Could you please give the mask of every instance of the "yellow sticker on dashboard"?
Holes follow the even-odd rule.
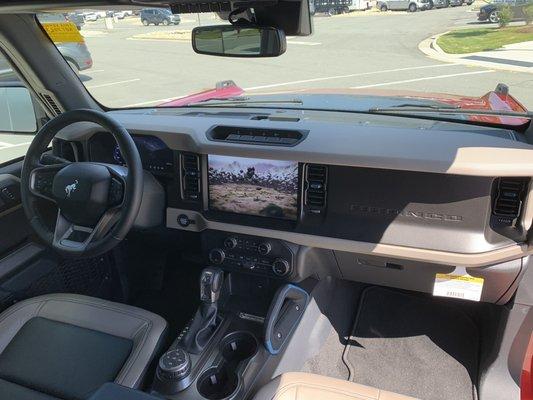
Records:
[[[434,285],[433,295],[438,296],[455,298],[474,301],[480,301],[484,282],[484,279],[480,277],[475,277],[468,274],[465,268],[458,267],[450,273],[445,274],[441,273],[436,273]]]
[[[54,43],[81,43],[85,41],[83,37],[78,30],[75,24],[71,22],[61,22],[59,23],[43,23],[42,25],[46,32],[50,38]]]

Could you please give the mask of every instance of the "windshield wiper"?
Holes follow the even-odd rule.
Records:
[[[388,107],[373,107],[368,110],[370,112],[375,112],[387,110],[395,110],[399,109],[403,110],[410,109],[424,109],[439,110],[443,109],[448,110],[452,110],[461,109],[461,106],[457,105],[436,105],[428,104],[406,103],[400,104]]]
[[[481,115],[507,117],[515,117],[531,119],[533,118],[533,112],[500,111],[492,110],[466,109],[462,108],[459,106],[446,106],[428,105],[406,104],[401,104],[397,106],[387,107],[373,107],[367,110],[370,113],[377,113],[375,114],[384,113],[432,113],[441,113],[465,115]]]
[[[297,98],[291,99],[286,99],[270,100],[266,99],[262,100],[258,99],[252,101],[250,97],[230,97],[228,98],[212,98],[191,103],[186,106],[216,106],[237,105],[260,104],[296,104],[303,105],[303,101]]]

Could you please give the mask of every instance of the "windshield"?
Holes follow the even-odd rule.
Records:
[[[38,16],[43,26],[92,96],[107,108],[183,106],[214,99],[241,99],[230,104],[240,105],[251,99],[276,100],[275,107],[304,108],[310,104],[315,108],[365,109],[409,103],[453,106],[462,108],[524,111],[521,105],[533,110],[533,25],[529,24],[533,10],[533,3],[517,0],[507,5],[495,4],[485,11],[486,2],[469,0],[387,1],[368,1],[330,2],[321,0],[311,4],[313,28],[311,37],[287,37],[287,50],[282,56],[270,58],[244,58],[220,57],[196,54],[191,45],[191,30],[198,26],[230,24],[212,13],[174,15],[167,10],[148,9],[109,11],[83,9],[65,14],[73,31],[58,33],[60,22],[50,17]],[[509,105],[504,96],[496,97],[488,95],[500,83],[505,84],[516,103]]]

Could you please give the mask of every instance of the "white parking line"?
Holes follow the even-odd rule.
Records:
[[[291,41],[287,41],[287,43],[292,44],[300,45],[315,46],[323,44],[318,42],[313,42],[297,41],[289,40]]]
[[[137,103],[130,104],[122,106],[120,107],[134,107],[139,106],[148,105],[152,103],[160,103],[178,99],[184,97],[186,97],[186,95],[182,96],[178,96],[160,99],[153,100]]]
[[[436,68],[455,66],[459,65],[451,63],[449,64],[435,64],[431,65],[401,68],[385,70],[367,72],[333,76],[317,78],[287,82],[257,86],[246,88],[243,90],[249,91],[253,90],[257,90],[276,87],[304,83],[316,82],[339,79],[371,75],[386,73],[396,72],[421,69]]]
[[[453,77],[471,75],[488,73],[495,72],[494,70],[486,70],[482,71],[478,71],[454,74],[442,75],[405,80],[389,82],[374,84],[370,85],[366,85],[351,87],[351,89],[361,89],[377,87],[393,85],[398,84],[408,83],[421,81],[450,78]]]
[[[104,70],[102,69],[98,70],[88,70],[82,71],[83,74],[90,73],[95,73],[104,72]]]
[[[142,79],[138,78],[133,79],[128,80],[113,82],[104,84],[89,86],[87,86],[87,89],[91,89],[110,86],[116,85],[133,82],[139,81]]]

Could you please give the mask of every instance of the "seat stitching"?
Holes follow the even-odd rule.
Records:
[[[17,311],[19,311],[28,305],[41,302],[45,303],[51,301],[56,300],[60,300],[64,302],[87,305],[97,308],[109,310],[122,314],[130,316],[134,316],[138,319],[146,322],[150,322],[149,318],[144,317],[139,313],[135,313],[131,311],[120,310],[119,308],[111,306],[99,304],[94,302],[79,300],[81,299],[71,299],[63,297],[58,296],[44,300],[43,299],[32,301],[27,302],[19,303],[19,307],[17,307],[12,310],[6,310],[3,314],[5,313],[5,315],[1,315],[0,322]]]
[[[296,381],[298,382],[293,382],[283,385],[277,392],[273,399],[279,399],[281,395],[288,391],[290,389],[294,387],[298,388],[298,386],[306,386],[312,388],[327,389],[328,391],[343,394],[350,396],[358,395],[362,399],[375,400],[379,400],[379,398],[366,396],[350,390],[346,390],[340,389],[325,385],[315,384],[305,382],[301,381]]]
[[[42,298],[41,300],[37,300],[19,303],[16,305],[11,306],[12,310],[9,309],[0,314],[0,323],[4,321],[7,317],[11,316],[14,313],[26,307],[26,306],[41,302],[43,301]]]
[[[140,352],[141,345],[144,344],[144,335],[140,342],[133,348],[132,352],[126,361],[118,375],[116,379],[117,382],[121,381],[127,373],[131,367],[133,363],[134,353],[136,356],[138,352]],[[138,333],[144,329],[147,328],[147,324],[145,323],[138,328],[134,333],[130,339],[134,340]],[[145,331],[145,335],[148,333]]]
[[[35,318],[35,316],[39,316],[40,313],[42,309],[47,302],[45,299],[38,307],[33,315]]]
[[[117,377],[116,382],[122,382],[125,378],[125,377],[130,371],[134,364],[137,360],[145,343],[149,333],[152,327],[152,323],[149,322],[139,328],[134,336],[134,338],[141,329],[146,327],[142,338],[140,343],[134,348],[132,353],[121,370]]]
[[[122,310],[118,308],[112,306],[100,304],[93,302],[87,301],[83,301],[76,299],[72,299],[64,298],[60,301],[74,303],[78,304],[89,305],[95,308],[99,308],[101,309],[114,311],[120,314],[128,315],[130,316],[134,316],[138,319],[145,321],[149,321],[150,320],[144,317],[139,313],[137,313],[130,311]],[[56,300],[55,298],[53,299],[48,299],[51,300]]]

